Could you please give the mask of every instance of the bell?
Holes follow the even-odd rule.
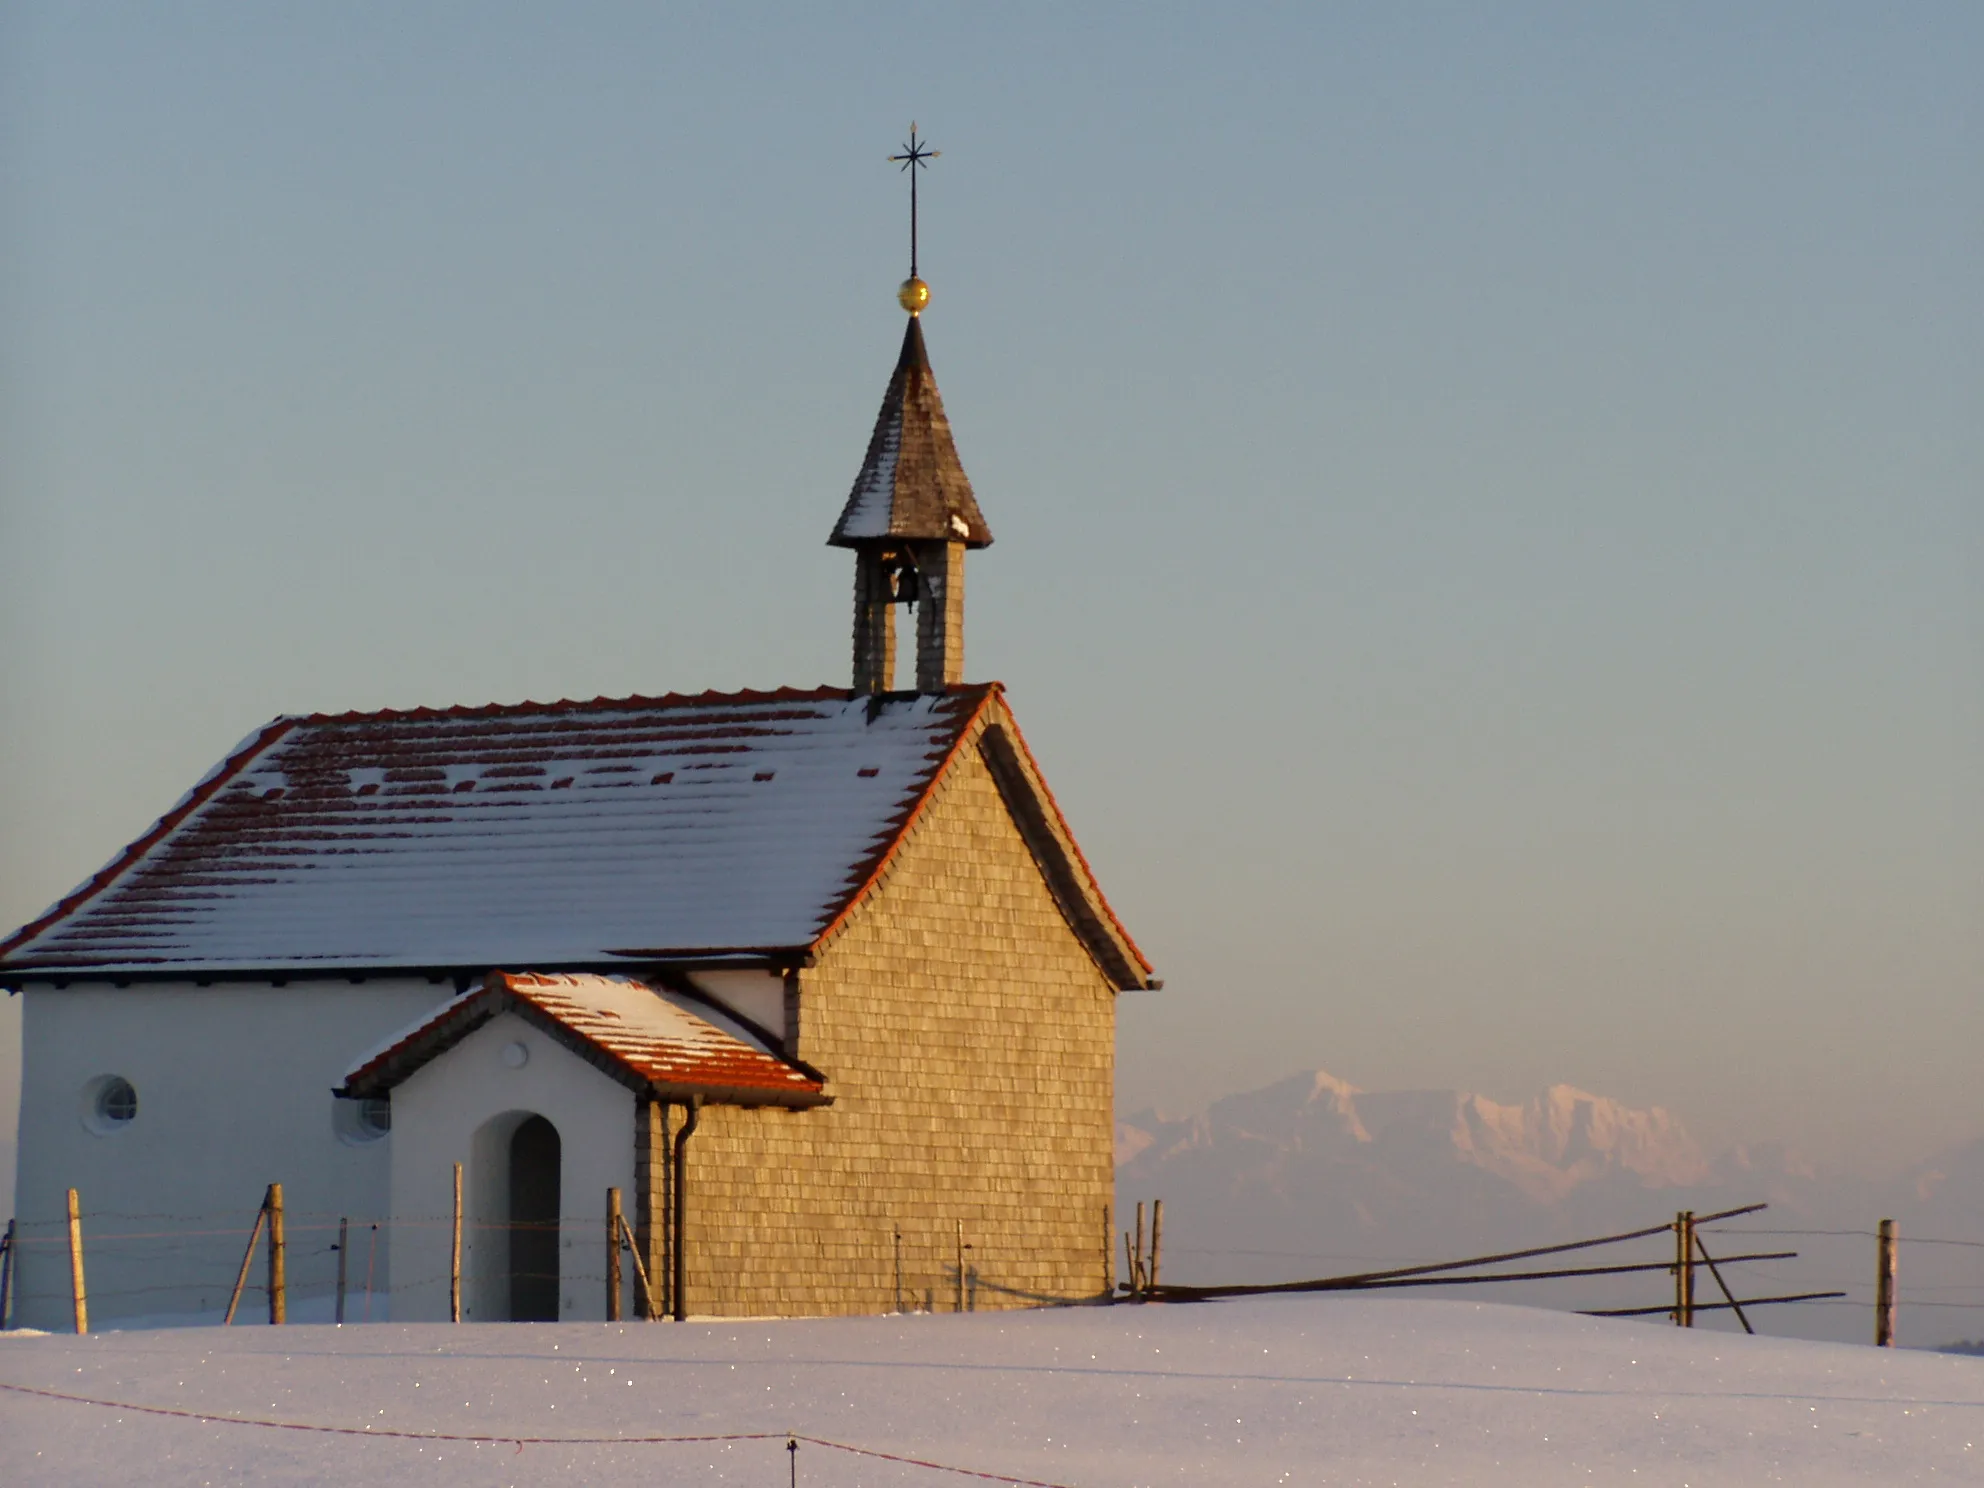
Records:
[[[914,605],[919,597],[918,572],[912,564],[905,562],[895,570],[895,585],[892,603]]]

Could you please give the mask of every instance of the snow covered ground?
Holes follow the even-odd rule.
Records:
[[[0,1389],[0,1477],[12,1485],[143,1482],[161,1485],[281,1482],[458,1485],[621,1480],[697,1484],[801,1485],[964,1484],[974,1477],[805,1442],[788,1462],[786,1431],[1005,1480],[1111,1488],[1150,1484],[1681,1485],[1984,1483],[1984,1359],[1736,1336],[1469,1302],[1336,1297],[995,1314],[710,1324],[267,1326],[0,1337],[0,1384],[189,1414],[182,1417]],[[762,1440],[632,1443],[623,1438],[754,1434]],[[357,1434],[233,1424],[245,1420],[343,1429]],[[477,1441],[380,1435],[387,1431],[496,1439]]]

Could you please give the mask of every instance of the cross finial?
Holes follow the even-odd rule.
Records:
[[[928,149],[918,136],[916,123],[912,121],[908,140],[901,148],[901,152],[888,158],[910,176],[911,194],[910,243],[910,275],[899,291],[899,301],[910,314],[915,315],[928,303],[929,290],[918,275],[918,219],[917,176],[930,160],[938,157],[942,152]]]

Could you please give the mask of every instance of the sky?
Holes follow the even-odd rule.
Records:
[[[914,118],[942,154],[922,181],[926,336],[962,456],[998,542],[970,563],[967,676],[999,679],[1111,899],[1166,981],[1120,1003],[1119,1104],[1175,1110],[1318,1066],[1365,1088],[1460,1087],[1517,1100],[1559,1081],[1676,1112],[1706,1142],[1773,1141],[1875,1172],[1984,1133],[1984,668],[1984,103],[1984,9],[1972,4],[857,6],[15,4],[0,7],[0,922],[25,922],[136,836],[239,739],[277,713],[845,681],[851,565],[823,544],[859,463],[900,335],[907,192],[888,161]]]

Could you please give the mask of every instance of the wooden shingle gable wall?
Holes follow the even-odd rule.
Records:
[[[833,1106],[803,1113],[707,1107],[689,1150],[688,1310],[698,1315],[852,1313],[955,1304],[957,1227],[964,1226],[967,1305],[994,1308],[1099,1298],[1108,1285],[1116,983],[1075,928],[1021,831],[974,733],[944,769],[876,882],[799,977],[796,1057],[829,1074]],[[901,1233],[903,1293],[895,1291],[896,1234]]]
[[[1111,908],[1013,718],[999,684],[993,684],[965,724],[923,794],[909,810],[903,832],[878,853],[866,880],[811,948],[817,955],[834,940],[851,917],[884,881],[893,858],[906,844],[925,810],[963,760],[975,757],[985,766],[1014,825],[1068,923],[1117,991],[1155,987],[1151,966]]]

